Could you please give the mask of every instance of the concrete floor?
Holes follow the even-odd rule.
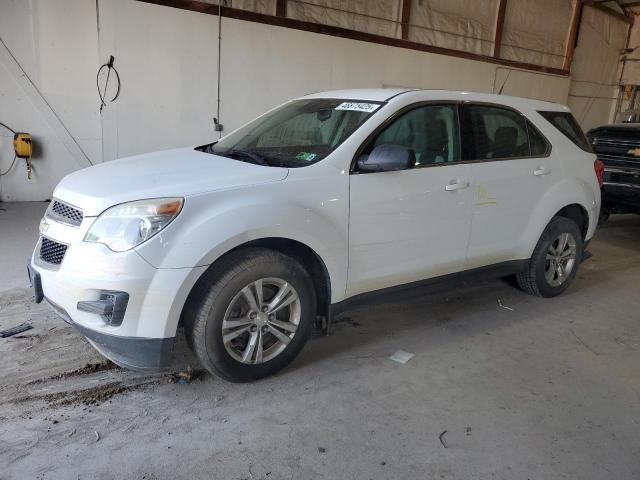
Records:
[[[116,369],[90,373],[66,373],[98,359],[81,337],[41,306],[30,305],[24,283],[23,251],[35,241],[33,234],[42,211],[31,205],[0,205],[0,264],[4,291],[0,293],[0,328],[31,319],[35,328],[24,338],[0,339],[0,479],[130,478],[135,479],[344,479],[640,479],[640,217],[617,217],[599,230],[589,249],[595,256],[583,264],[576,282],[561,298],[541,299],[528,296],[501,279],[435,296],[408,294],[394,303],[377,304],[346,312],[329,337],[313,339],[293,365],[277,376],[253,384],[235,385],[207,376],[187,384],[170,383],[171,375],[141,375]],[[416,354],[405,366],[387,358],[399,348]],[[193,361],[181,342],[175,370]]]
[[[0,291],[28,287],[29,283],[26,271],[27,260],[30,257],[38,237],[39,222],[49,204],[44,202],[26,202],[22,203],[0,203]]]

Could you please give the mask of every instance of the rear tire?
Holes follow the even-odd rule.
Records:
[[[274,374],[289,364],[304,346],[313,328],[316,309],[316,298],[313,282],[304,268],[292,258],[278,252],[261,248],[248,248],[225,256],[208,271],[199,282],[189,302],[184,321],[188,344],[206,369],[213,374],[232,382],[249,382]]]
[[[582,259],[584,246],[581,232],[579,227],[573,220],[563,217],[554,217],[545,229],[538,242],[532,256],[524,270],[515,276],[521,289],[529,294],[544,297],[554,297],[565,291],[575,278],[580,263]]]

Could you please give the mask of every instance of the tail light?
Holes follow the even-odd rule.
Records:
[[[594,168],[596,176],[597,179],[600,186],[602,186],[604,182],[604,166],[603,162],[599,159],[596,159],[594,163]]]

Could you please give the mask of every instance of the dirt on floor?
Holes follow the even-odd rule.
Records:
[[[0,330],[25,322],[32,326],[31,330],[0,340],[0,353],[2,357],[2,368],[0,372],[0,407],[33,403],[49,407],[68,405],[98,405],[122,393],[164,383],[174,383],[182,378],[191,382],[194,370],[188,362],[196,362],[185,348],[178,354],[171,369],[164,372],[141,373],[124,370],[101,356],[80,334],[67,324],[44,303],[38,305],[33,303],[30,289],[16,289],[0,293]]]

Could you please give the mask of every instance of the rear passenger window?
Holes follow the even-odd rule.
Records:
[[[591,146],[579,125],[573,116],[570,112],[539,111],[538,113],[551,123],[555,127],[580,148],[588,152],[593,153]]]
[[[479,105],[463,105],[463,112],[462,131],[463,137],[463,160],[486,160],[529,156],[529,145],[525,117],[515,111],[498,107]]]

